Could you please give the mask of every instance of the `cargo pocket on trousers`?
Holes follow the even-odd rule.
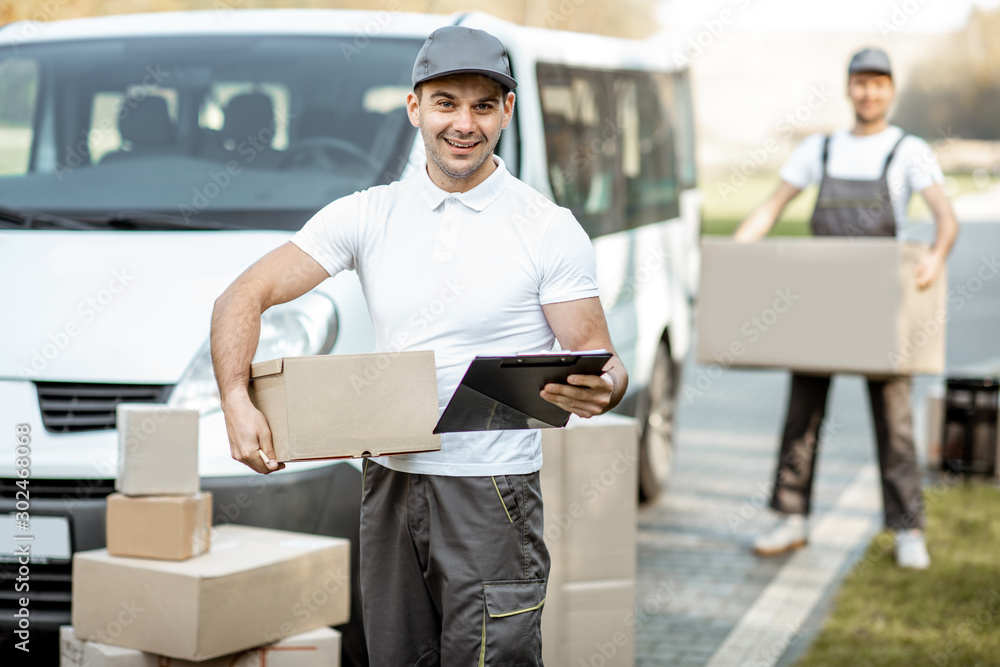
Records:
[[[521,516],[520,504],[515,489],[515,485],[518,479],[515,475],[513,479],[509,476],[504,475],[491,477],[493,483],[505,512],[505,516],[509,523],[513,523],[519,520]]]
[[[484,606],[479,667],[528,666],[541,664],[541,636],[540,623],[546,588],[545,581],[541,579],[483,582]]]

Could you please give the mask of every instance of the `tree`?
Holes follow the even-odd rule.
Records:
[[[900,93],[897,110],[893,121],[910,132],[927,137],[938,136],[942,133],[967,139],[1000,140],[1000,41],[996,40],[1000,32],[1000,10],[988,11],[975,9],[966,28],[953,37],[947,49],[936,51],[917,67],[909,83]]]

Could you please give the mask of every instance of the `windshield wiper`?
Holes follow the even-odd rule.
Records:
[[[95,229],[94,225],[80,220],[54,215],[37,211],[0,206],[0,223],[6,223],[14,228],[27,229],[35,228],[35,223],[42,223],[48,226],[58,229],[91,230]]]
[[[198,231],[225,230],[240,230],[246,228],[235,225],[204,219],[192,220],[179,216],[174,215],[140,211],[123,211],[101,219],[96,219],[94,222],[118,229],[178,229]]]

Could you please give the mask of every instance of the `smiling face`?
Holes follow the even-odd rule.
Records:
[[[428,172],[434,184],[450,192],[464,192],[476,186],[491,174],[497,166],[491,159],[502,129],[509,124],[513,111],[514,93],[510,92],[504,97],[501,85],[492,79],[478,74],[459,74],[430,80],[419,85],[419,94],[412,92],[407,96],[407,111],[412,124],[420,129],[427,155]]]
[[[854,105],[857,124],[862,125],[876,125],[884,123],[895,94],[893,83],[891,77],[887,75],[873,72],[863,72],[850,75],[848,82],[848,95]]]

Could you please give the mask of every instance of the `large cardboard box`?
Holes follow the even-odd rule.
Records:
[[[209,549],[212,518],[212,496],[210,492],[203,492],[188,496],[126,496],[117,492],[107,496],[106,537],[107,550],[111,555],[181,560],[203,553]]]
[[[115,483],[115,490],[128,495],[160,495],[169,494],[187,495],[199,492],[198,449],[199,412],[195,410],[169,408],[160,404],[120,403],[116,410],[118,438],[118,472]]]
[[[271,644],[201,662],[191,662],[131,649],[78,639],[72,626],[61,626],[60,631],[60,667],[339,667],[341,654],[341,634],[332,628],[324,627],[288,637]]]
[[[217,526],[210,550],[199,557],[181,561],[115,557],[104,549],[74,553],[72,572],[72,623],[79,638],[197,662],[236,652],[319,627],[345,623],[350,617],[349,540],[235,525]]]
[[[368,456],[440,450],[440,436],[432,433],[439,415],[435,362],[433,351],[411,351],[398,353],[289,357],[254,363],[251,368],[250,398],[268,420],[277,461],[287,461]]]
[[[916,264],[928,251],[927,246],[890,239],[823,237],[737,243],[728,239],[703,239],[702,244],[702,267],[697,324],[697,361],[729,367],[781,367],[806,372],[846,372],[876,375],[939,373],[944,372],[947,276],[943,272],[930,288],[918,290],[915,279]]]

